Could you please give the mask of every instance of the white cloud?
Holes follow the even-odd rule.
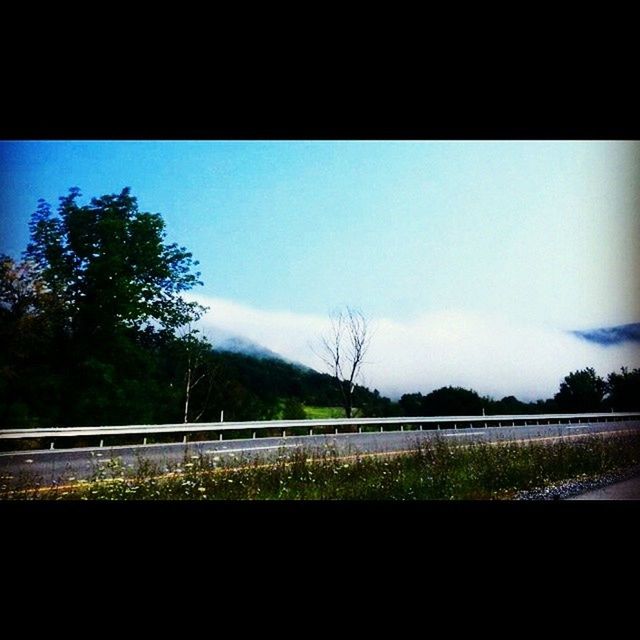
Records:
[[[618,370],[621,366],[640,367],[640,348],[635,342],[605,347],[582,340],[559,328],[518,323],[500,316],[465,312],[427,313],[413,321],[399,322],[381,318],[372,320],[374,335],[364,371],[366,385],[392,397],[415,391],[427,393],[433,389],[452,384],[475,389],[478,393],[499,398],[513,394],[524,401],[550,397],[557,391],[562,378],[571,371],[591,366],[601,375]],[[252,340],[285,357],[322,371],[322,362],[309,347],[328,326],[327,318],[313,315],[259,310],[224,299],[201,296],[191,296],[211,308],[202,322],[203,326],[230,332]]]

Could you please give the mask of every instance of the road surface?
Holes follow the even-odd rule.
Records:
[[[640,477],[636,477],[609,485],[596,490],[589,491],[579,495],[568,498],[566,500],[640,500]]]
[[[316,451],[332,446],[339,455],[404,451],[415,449],[419,443],[439,437],[456,442],[494,442],[515,440],[550,439],[559,437],[572,438],[587,434],[610,433],[625,431],[640,431],[640,421],[606,422],[605,423],[474,428],[394,432],[281,437],[186,443],[104,447],[63,450],[40,450],[6,453],[0,453],[0,468],[1,484],[10,486],[20,482],[26,475],[44,485],[49,485],[73,478],[88,479],[112,460],[117,459],[130,468],[135,468],[140,457],[165,469],[169,464],[180,462],[192,456],[218,456],[223,460],[272,459],[279,455],[301,449]]]

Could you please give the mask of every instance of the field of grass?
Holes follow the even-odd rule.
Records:
[[[341,407],[304,406],[307,419],[326,419],[341,418],[345,417],[345,410]],[[353,417],[359,417],[359,411],[355,408],[353,412]]]
[[[550,443],[512,443],[496,445],[482,443],[460,446],[441,439],[423,444],[418,450],[400,455],[370,455],[338,456],[335,450],[327,449],[313,454],[299,450],[293,454],[281,453],[275,462],[241,461],[223,462],[219,459],[195,456],[171,467],[168,475],[141,458],[135,470],[126,469],[116,459],[89,481],[68,482],[52,489],[9,490],[6,485],[0,485],[0,499],[114,500],[435,500],[510,499],[519,491],[540,488],[571,479],[584,479],[640,464],[640,437],[636,434],[611,437],[592,436],[579,441],[567,440]]]

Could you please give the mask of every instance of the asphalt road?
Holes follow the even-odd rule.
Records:
[[[488,442],[566,437],[577,437],[583,434],[616,432],[622,430],[640,431],[640,421],[583,424],[473,428],[394,432],[280,437],[187,443],[122,446],[103,448],[98,447],[66,450],[39,450],[0,454],[0,469],[1,485],[14,485],[27,475],[45,486],[72,478],[89,478],[114,459],[131,468],[135,468],[140,457],[166,469],[168,464],[182,461],[186,458],[199,455],[218,456],[223,460],[269,459],[299,449],[319,451],[331,446],[340,455],[411,450],[420,442],[440,437],[457,442]]]
[[[636,477],[609,485],[601,488],[583,493],[566,499],[568,500],[640,500],[640,477]]]

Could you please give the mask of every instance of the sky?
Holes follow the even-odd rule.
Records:
[[[186,246],[199,261],[204,285],[193,293],[211,307],[203,326],[238,333],[292,359],[321,368],[310,347],[332,309],[349,304],[364,311],[376,329],[364,382],[391,396],[455,383],[498,397],[513,394],[525,400],[551,396],[568,371],[593,365],[603,375],[622,366],[640,366],[638,347],[627,343],[606,347],[581,340],[567,331],[640,322],[640,299],[637,290],[640,273],[640,143],[620,141],[12,141],[0,143],[0,250],[17,258],[28,242],[28,221],[40,197],[54,203],[73,186],[81,187],[82,201],[130,186],[142,210],[161,213],[167,225],[167,240]]]

